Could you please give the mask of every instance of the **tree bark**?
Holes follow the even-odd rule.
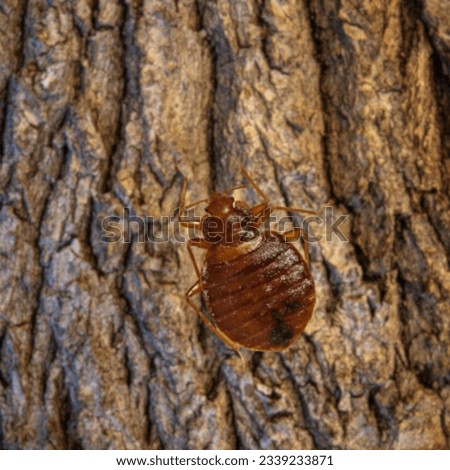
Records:
[[[174,0],[3,1],[0,7],[0,129],[1,133],[0,292],[0,446],[7,449],[207,449],[429,449],[450,448],[450,116],[450,0],[333,1],[329,0]],[[197,279],[185,246],[174,238],[160,243],[143,238],[139,218],[151,216],[149,230],[176,231],[176,222],[166,220],[178,205],[183,173],[189,178],[188,202],[241,182],[242,164],[275,204],[313,208],[323,217],[326,206],[333,206],[334,216],[350,215],[342,227],[349,241],[329,236],[329,224],[315,226],[323,240],[310,246],[311,268],[316,284],[317,305],[304,334],[284,353],[246,353],[247,365],[204,326],[186,302],[185,292]],[[125,227],[120,243],[104,243],[104,217],[118,216]]]

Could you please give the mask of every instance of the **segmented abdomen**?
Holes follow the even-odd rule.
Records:
[[[315,301],[314,283],[306,263],[292,243],[288,243],[279,235],[263,234],[263,239],[256,249],[227,262],[219,261],[210,256],[203,266],[202,275],[205,303],[217,327],[233,341],[249,349],[265,351],[284,350],[303,331],[312,314]]]

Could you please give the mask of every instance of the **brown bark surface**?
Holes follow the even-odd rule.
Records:
[[[1,448],[62,449],[205,449],[330,449],[433,449],[450,447],[450,0],[277,0],[196,1],[120,0],[4,0],[0,6],[0,444]],[[170,215],[177,206],[182,182],[177,166],[188,176],[190,202],[242,181],[238,167],[243,164],[275,204],[312,208],[322,213],[326,205],[333,206],[335,215],[349,214],[344,227],[350,242],[334,239],[310,245],[311,269],[317,286],[316,310],[304,333],[285,354],[247,353],[248,367],[204,326],[187,304],[183,293],[197,280],[184,245],[175,241],[158,243],[142,240],[134,221],[120,243],[101,243],[103,218],[115,214],[123,220],[125,208],[139,217]]]

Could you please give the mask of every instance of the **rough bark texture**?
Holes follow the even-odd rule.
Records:
[[[168,449],[449,448],[450,440],[450,202],[450,0],[265,0],[171,0],[4,0],[0,6],[0,130],[1,134],[0,291],[0,443],[3,448]],[[283,354],[249,353],[247,369],[239,357],[214,336],[187,305],[183,293],[197,280],[184,245],[174,241],[158,244],[140,241],[136,223],[129,224],[129,243],[101,243],[101,221],[108,215],[122,216],[126,206],[132,215],[161,217],[172,213],[178,202],[182,180],[175,164],[188,175],[190,202],[241,181],[239,167],[242,163],[275,203],[321,209],[332,204],[336,213],[351,215],[345,226],[350,242],[323,240],[310,248],[318,301],[313,318],[296,344]]]

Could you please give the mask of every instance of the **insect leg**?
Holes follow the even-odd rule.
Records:
[[[307,233],[301,228],[295,228],[292,230],[281,234],[289,241],[289,236],[293,240],[298,240],[299,234],[302,238],[303,242],[303,246],[305,257],[308,266],[309,268],[309,257],[308,240]],[[280,210],[290,212],[295,212],[303,214],[312,215],[318,215],[318,212],[304,209],[300,208],[280,206],[271,206],[271,211]]]
[[[270,215],[271,211],[271,207],[266,204],[267,203],[262,203],[252,207],[250,210],[252,215],[256,217],[258,217],[258,221],[257,226],[261,225]]]
[[[197,201],[193,203],[186,205],[186,197],[187,187],[188,181],[186,175],[183,173],[178,168],[178,170],[181,174],[183,178],[182,188],[180,197],[179,206],[179,214],[180,216],[184,213],[186,209],[194,206],[203,202],[206,202],[210,199],[205,199]]]
[[[183,178],[182,188],[180,197],[179,206],[179,214],[181,215],[185,210],[185,200],[187,188],[187,178],[184,173],[183,173],[178,169],[180,172]]]
[[[191,203],[184,207],[184,209],[187,209],[193,207],[198,204],[207,202],[210,200],[207,198],[205,199],[199,200],[193,203]]]
[[[316,211],[293,207],[277,206],[271,206],[272,211],[276,210],[280,210],[288,212],[295,212],[303,214],[312,215],[318,215],[318,212]]]
[[[217,328],[206,316],[196,304],[192,301],[192,297],[197,294],[201,293],[203,290],[200,284],[200,281],[197,281],[186,293],[186,299],[188,303],[194,310],[199,316],[208,328],[216,335],[226,344],[231,348],[239,353],[239,348],[240,346],[232,341]]]
[[[268,198],[266,195],[259,187],[256,183],[250,176],[245,169],[241,166],[241,171],[244,176],[248,181],[254,190],[257,192],[267,205],[268,205]]]
[[[243,184],[235,186],[229,188],[222,192],[225,193],[230,193],[236,190],[241,189],[246,189],[247,187],[247,185]]]
[[[257,226],[258,226],[265,222],[269,217],[274,210],[291,210],[282,206],[273,206],[269,205],[269,200],[267,196],[250,176],[242,166],[241,171],[245,177],[253,188],[262,198],[265,202],[255,206],[251,209],[251,213],[258,218]],[[306,212],[301,209],[293,208],[293,211],[296,212],[300,211],[304,213]],[[312,215],[313,212],[309,211],[305,211]]]
[[[187,242],[187,249],[196,273],[201,289],[203,289],[200,269],[198,265],[192,250],[192,247],[197,247],[205,249],[209,248],[208,247],[208,243],[202,239],[197,239],[195,240],[191,240]]]
[[[269,205],[269,201],[267,196],[250,176],[245,169],[241,166],[241,171],[244,176],[249,182],[253,188],[263,199],[267,206]],[[308,210],[301,208],[292,207],[278,206],[271,206],[271,210],[281,210],[301,213],[311,215],[315,215],[319,214],[316,211]],[[254,206],[257,207],[259,206]]]

